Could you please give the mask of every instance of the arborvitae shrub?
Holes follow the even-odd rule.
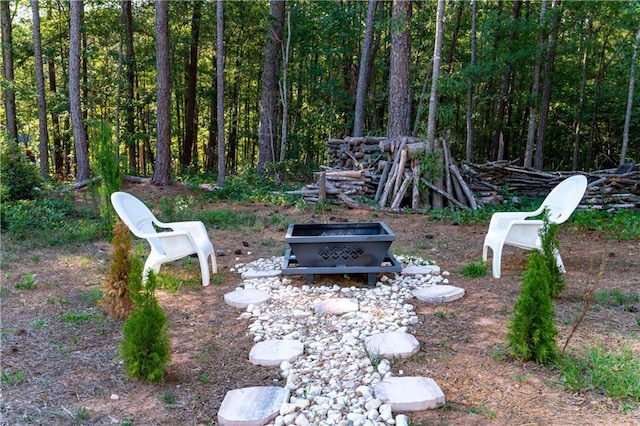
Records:
[[[150,270],[146,284],[142,286],[142,261],[137,255],[132,258],[132,267],[130,277],[130,290],[135,309],[125,322],[123,330],[123,340],[120,345],[120,355],[124,362],[126,373],[129,377],[142,378],[152,382],[162,381],[164,377],[164,369],[166,364],[170,359],[170,342],[167,327],[167,316],[155,297],[155,290],[157,286],[157,280],[155,274]]]
[[[128,227],[121,221],[117,218],[114,225],[114,236],[112,241],[113,247],[112,263],[103,285],[102,297],[100,300],[100,304],[111,318],[124,320],[128,317],[133,308],[133,304],[128,287],[129,279],[131,272],[131,237]]]
[[[543,225],[539,233],[542,245],[542,252],[548,268],[553,277],[553,279],[549,287],[550,295],[552,299],[557,298],[566,285],[566,282],[563,274],[557,264],[555,254],[558,250],[559,243],[558,240],[557,235],[559,231],[559,226],[548,221],[547,213],[545,210],[545,215],[543,221]]]
[[[557,333],[555,326],[555,314],[550,289],[556,278],[550,269],[548,260],[541,250],[533,250],[529,258],[523,282],[521,293],[516,303],[513,314],[508,327],[507,342],[510,353],[514,356],[524,361],[532,360],[537,362],[546,364],[554,360],[557,355],[557,346],[555,340]]]

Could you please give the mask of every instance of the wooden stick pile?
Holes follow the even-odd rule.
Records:
[[[447,135],[430,145],[426,140],[405,136],[391,139],[367,136],[358,138],[330,139],[327,144],[331,166],[325,166],[323,171],[316,173],[316,182],[290,193],[302,195],[306,201],[313,203],[324,202],[347,205],[353,208],[363,208],[397,212],[402,210],[413,211],[450,206],[463,209],[476,209],[478,205],[491,204],[498,205],[506,201],[518,202],[518,196],[535,197],[544,197],[560,182],[571,175],[579,173],[584,174],[589,180],[588,188],[579,207],[603,210],[628,209],[640,209],[640,171],[632,164],[616,170],[605,170],[591,173],[575,172],[550,172],[538,171],[518,166],[511,162],[494,162],[482,164],[463,163],[459,168],[451,156]]]

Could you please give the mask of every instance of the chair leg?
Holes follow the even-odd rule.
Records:
[[[212,267],[212,272],[213,274],[217,274],[217,262],[216,258],[215,253],[211,252],[213,253],[210,254]]]
[[[210,274],[208,264],[208,256],[204,255],[200,255],[198,256],[201,268],[202,281],[202,285],[206,287],[210,284]]]
[[[559,252],[556,248],[554,251],[557,265],[561,273],[566,273],[566,269],[565,268]]]

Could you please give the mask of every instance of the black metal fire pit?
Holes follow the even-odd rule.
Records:
[[[286,252],[283,266],[282,274],[294,274],[305,275],[306,283],[313,283],[314,274],[367,274],[369,284],[376,284],[376,273],[395,272],[401,272],[401,266],[389,250],[390,245],[395,239],[395,235],[384,222],[357,222],[353,223],[334,223],[316,224],[312,223],[298,224],[290,224],[285,239],[290,247]]]

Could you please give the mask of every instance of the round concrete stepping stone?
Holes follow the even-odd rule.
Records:
[[[413,295],[418,299],[425,302],[436,303],[441,303],[450,302],[461,298],[465,295],[465,290],[455,286],[442,284],[444,285],[436,285],[420,288],[413,291]]]
[[[250,362],[255,365],[270,366],[278,366],[284,361],[291,362],[304,353],[304,348],[303,343],[297,340],[287,339],[289,340],[268,340],[260,342],[253,346],[250,352],[249,357]]]
[[[244,280],[250,279],[269,278],[276,277],[281,275],[281,270],[275,269],[277,270],[249,270],[242,272],[241,277]]]
[[[224,295],[224,299],[227,304],[234,307],[245,309],[248,305],[252,304],[257,306],[258,305],[265,302],[270,299],[269,293],[260,290],[252,289],[239,289]]]
[[[316,313],[321,315],[324,314],[328,314],[341,315],[346,313],[358,311],[359,307],[357,299],[341,298],[331,298],[322,301],[317,304],[315,308]]]
[[[445,404],[445,396],[440,388],[432,378],[418,377],[388,377],[378,383],[374,388],[375,396],[385,404],[390,404],[392,411],[396,412],[401,411],[417,411],[436,408],[440,405]]]
[[[257,386],[238,389],[227,392],[218,412],[218,422],[219,426],[261,426],[266,424],[278,416],[281,406],[289,399],[289,392],[282,387],[270,386]]]
[[[402,275],[429,275],[427,274],[436,275],[440,275],[441,271],[440,267],[436,265],[427,265],[417,266],[415,265],[411,266],[411,265],[403,268],[401,272]]]
[[[388,332],[372,335],[365,340],[365,346],[368,354],[375,356],[379,356],[390,359],[396,357],[406,358],[417,352],[419,348],[419,342],[414,336],[408,333],[400,332]]]

